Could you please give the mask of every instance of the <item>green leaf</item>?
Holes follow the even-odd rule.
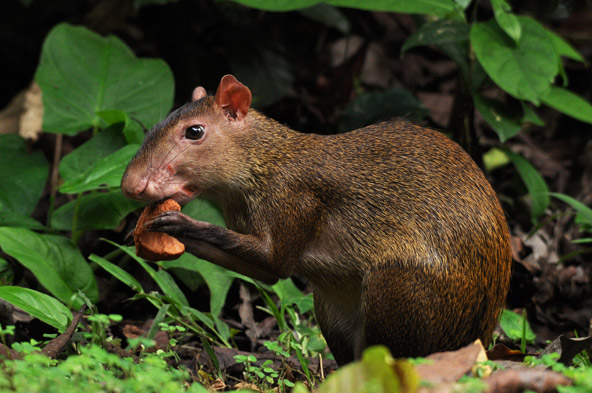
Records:
[[[120,190],[108,192],[96,192],[78,197],[81,199],[69,202],[57,209],[52,216],[51,227],[60,230],[71,230],[77,202],[79,204],[76,230],[103,229],[112,229],[116,227],[127,214],[143,206],[143,203],[129,199],[124,197]]]
[[[61,159],[59,168],[60,176],[67,182],[72,181],[79,177],[83,176],[85,171],[92,167],[98,160],[115,152],[126,145],[126,141],[122,131],[122,124],[116,124],[100,132]]]
[[[568,90],[558,87],[552,86],[548,93],[542,99],[543,102],[554,109],[578,120],[588,123],[592,123],[592,104],[583,98]]]
[[[92,302],[96,302],[98,298],[98,288],[92,271],[80,251],[70,240],[60,236],[39,234],[23,228],[4,227],[0,229],[0,245],[5,253],[13,257],[33,273],[40,283],[50,292],[60,300],[66,304],[70,303],[77,290],[84,292]],[[83,300],[76,296],[74,307],[79,307]]]
[[[148,127],[156,123],[161,115],[168,112],[172,106],[174,89],[174,83],[172,73],[164,61],[157,59],[138,59],[122,41],[114,36],[102,37],[82,27],[76,27],[66,24],[60,24],[51,30],[43,45],[40,63],[34,78],[41,87],[44,110],[43,130],[47,131],[72,135],[82,130],[99,127],[99,119],[97,113],[103,110],[115,109],[124,111]]]
[[[92,253],[89,257],[90,260],[96,263],[101,267],[123,283],[130,287],[132,289],[137,292],[144,292],[144,291],[141,285],[134,277],[124,270],[118,266],[103,258]]]
[[[46,229],[45,226],[40,223],[36,220],[28,216],[24,216],[18,213],[8,211],[4,211],[0,209],[0,227],[16,227],[40,230]]]
[[[427,22],[422,25],[413,33],[406,40],[401,49],[401,54],[414,47],[422,45],[438,44],[442,44],[454,42],[465,41],[469,39],[469,27],[464,23],[457,20],[444,18],[438,20]]]
[[[423,106],[421,102],[408,91],[404,89],[395,88],[384,92],[370,93],[366,93],[359,96],[348,105],[340,122],[339,127],[341,131],[348,131],[383,120],[387,120],[397,117],[403,117],[408,116],[413,119],[417,120],[424,116],[428,112]]]
[[[518,133],[522,127],[519,114],[510,107],[501,102],[488,98],[484,97],[477,93],[473,93],[474,102],[477,109],[483,118],[495,131],[499,137],[500,141],[504,142]]]
[[[33,212],[43,192],[49,172],[49,165],[42,152],[28,153],[25,140],[17,135],[6,134],[0,136],[0,215],[4,212],[28,216]]]
[[[470,39],[475,55],[491,79],[501,88],[516,98],[530,101],[536,105],[548,94],[552,82],[558,71],[558,65],[556,61],[549,61],[556,58],[555,50],[544,28],[533,19],[525,17],[518,17],[522,30],[522,35],[517,45],[499,28],[495,20],[473,24],[470,34]]]
[[[510,13],[511,7],[509,3],[505,0],[490,0],[494,12],[494,16],[500,28],[513,40],[518,44],[520,40],[522,31],[520,23],[517,18],[514,14]]]
[[[346,36],[349,32],[351,27],[348,18],[338,9],[326,4],[320,3],[308,8],[305,8],[299,11],[303,15],[309,18],[325,25],[336,29]]]
[[[126,112],[117,110],[105,110],[97,113],[100,118],[106,122],[108,126],[112,126],[121,123],[123,124],[123,129],[122,131],[128,144],[141,144],[144,138],[144,131],[141,125],[129,117]]]
[[[531,201],[531,206],[530,206],[532,221],[535,222],[538,217],[542,215],[550,203],[549,192],[546,182],[534,167],[529,162],[519,155],[507,150],[506,153],[518,171],[518,172],[528,191]]]
[[[554,32],[550,30],[546,29],[546,32],[550,40],[551,41],[558,56],[562,56],[587,64],[585,58],[574,48],[566,41],[560,36]]]
[[[13,305],[22,309],[26,312],[44,322],[54,327],[60,332],[65,331],[72,319],[72,313],[60,302],[54,298],[45,294],[26,288],[11,286],[0,286],[0,298],[5,300]]]
[[[100,159],[81,174],[65,182],[59,189],[62,193],[76,194],[87,191],[105,188],[119,188],[123,174],[127,166],[139,148],[139,145],[134,144],[132,145],[127,145],[113,153]]]
[[[185,276],[189,274],[196,273],[202,277],[210,292],[210,312],[215,316],[219,315],[225,303],[227,295],[234,278],[242,276],[229,270],[198,258],[189,253],[185,253],[179,258],[175,260],[158,262],[160,266],[168,270],[173,268],[173,273],[184,281]]]
[[[223,216],[221,212],[215,205],[210,202],[206,200],[200,199],[195,199],[188,203],[182,208],[182,212],[197,220],[211,223],[222,227],[226,227],[225,222]]]
[[[588,225],[592,225],[592,209],[575,199],[567,195],[558,193],[550,193],[550,195],[566,203],[576,210],[577,213],[580,218],[581,222],[585,223]]]
[[[163,271],[156,271],[141,258],[135,254],[135,248],[123,246],[106,239],[104,240],[123,251],[139,263],[157,284],[164,295],[168,297],[175,303],[177,307],[188,306],[187,300],[170,275]]]
[[[412,1],[404,0],[367,0],[363,1],[355,0],[302,0],[298,1],[288,0],[232,0],[236,2],[252,8],[270,11],[290,11],[310,7],[322,2],[333,6],[340,7],[353,8],[374,11],[394,12],[412,14],[422,14],[445,15],[455,11],[456,5],[453,0],[416,0]]]
[[[515,312],[505,309],[504,309],[501,316],[500,323],[502,329],[509,338],[513,340],[520,340],[522,337],[523,317]],[[527,321],[526,324],[526,341],[532,343],[536,337]]]
[[[521,100],[521,104],[523,111],[523,116],[521,120],[522,123],[530,123],[541,127],[545,125],[543,121],[537,114],[526,102],[522,101]]]
[[[483,161],[485,168],[487,172],[491,172],[510,163],[510,160],[503,150],[496,148],[492,148],[487,152],[483,154]]]
[[[324,383],[318,388],[318,393],[332,393],[336,392],[345,393],[372,392],[386,393],[390,392],[394,393],[406,391],[412,392],[416,390],[420,380],[412,365],[405,360],[394,360],[386,347],[382,346],[376,346],[365,349],[361,361],[356,361],[339,368],[336,372],[328,376]]]

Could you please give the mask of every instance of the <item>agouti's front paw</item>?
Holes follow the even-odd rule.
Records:
[[[165,233],[178,238],[192,237],[191,234],[197,232],[200,228],[202,223],[178,211],[166,211],[145,224],[145,229],[150,231],[161,232]]]

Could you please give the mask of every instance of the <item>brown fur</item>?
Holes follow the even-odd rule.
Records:
[[[244,106],[245,96],[229,99],[231,108],[222,108],[210,96],[190,103],[172,114],[151,132],[123,178],[122,188],[128,196],[148,200],[170,197],[156,193],[147,196],[131,192],[135,180],[157,162],[169,162],[161,156],[173,156],[174,181],[184,182],[221,206],[228,229],[193,220],[181,214],[172,214],[155,220],[152,229],[176,235],[195,255],[269,283],[296,273],[308,278],[315,287],[315,308],[320,326],[338,362],[342,364],[360,356],[362,349],[373,344],[386,344],[396,356],[422,356],[437,351],[457,348],[478,338],[488,343],[504,302],[509,283],[511,257],[507,225],[496,195],[479,169],[462,149],[440,133],[399,121],[386,122],[339,135],[325,136],[297,133],[251,109],[244,117],[232,105]],[[172,131],[194,123],[206,123],[213,130],[210,140],[177,152]],[[232,94],[242,89],[232,84]]]

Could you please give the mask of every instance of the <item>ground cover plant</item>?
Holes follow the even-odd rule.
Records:
[[[320,391],[417,391],[430,378],[409,361],[395,361],[380,347],[369,351],[363,360],[321,382],[335,366],[314,320],[313,302],[305,282],[286,280],[269,287],[185,253],[179,260],[147,263],[124,240],[134,225],[141,204],[124,198],[119,188],[122,173],[149,128],[186,99],[196,84],[212,87],[223,73],[233,72],[252,89],[256,106],[296,129],[320,132],[343,131],[399,115],[443,130],[462,144],[487,171],[505,206],[513,237],[515,275],[507,306],[525,311],[522,315],[505,313],[499,340],[524,352],[539,351],[560,334],[576,331],[583,339],[557,343],[562,353],[578,351],[560,361],[549,355],[537,360],[571,379],[552,382],[561,391],[587,391],[590,373],[586,325],[592,316],[590,254],[592,165],[589,160],[592,86],[588,65],[592,51],[591,39],[562,20],[591,22],[590,8],[577,3],[545,7],[511,4],[505,0],[408,2],[288,1],[243,0],[232,2],[189,1],[171,2],[130,1],[121,9],[113,1],[87,2],[79,9],[46,19],[38,15],[45,7],[36,1],[2,5],[15,14],[37,19],[44,29],[20,89],[35,81],[20,102],[19,133],[0,133],[0,297],[9,309],[0,319],[4,346],[12,344],[18,359],[2,361],[0,389],[17,391],[33,378],[26,391],[68,391],[76,381],[98,391],[152,391],[246,388],[306,391],[317,385]],[[62,356],[24,354],[46,346],[50,331],[63,338],[76,312],[85,305],[91,310],[68,340],[75,345],[59,344]],[[217,207],[195,200],[182,211],[200,220],[225,225]],[[32,322],[16,327],[11,304],[46,324],[35,335]],[[480,392],[487,386],[478,377],[450,387]],[[471,367],[457,367],[465,375],[478,361],[479,350],[461,356]],[[37,142],[22,136],[30,118],[34,120]],[[202,19],[182,23],[172,22],[177,17],[200,14]],[[520,356],[510,350],[500,357]],[[567,38],[577,37],[578,49]],[[0,128],[11,127],[5,119]]]

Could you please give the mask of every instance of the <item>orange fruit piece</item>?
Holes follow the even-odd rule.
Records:
[[[144,224],[166,211],[181,211],[180,205],[172,199],[168,199],[158,204],[146,206],[138,220],[134,233],[134,239],[137,255],[143,258],[151,261],[172,260],[181,256],[185,251],[185,245],[175,238],[167,234],[159,232],[153,232],[145,230]]]

